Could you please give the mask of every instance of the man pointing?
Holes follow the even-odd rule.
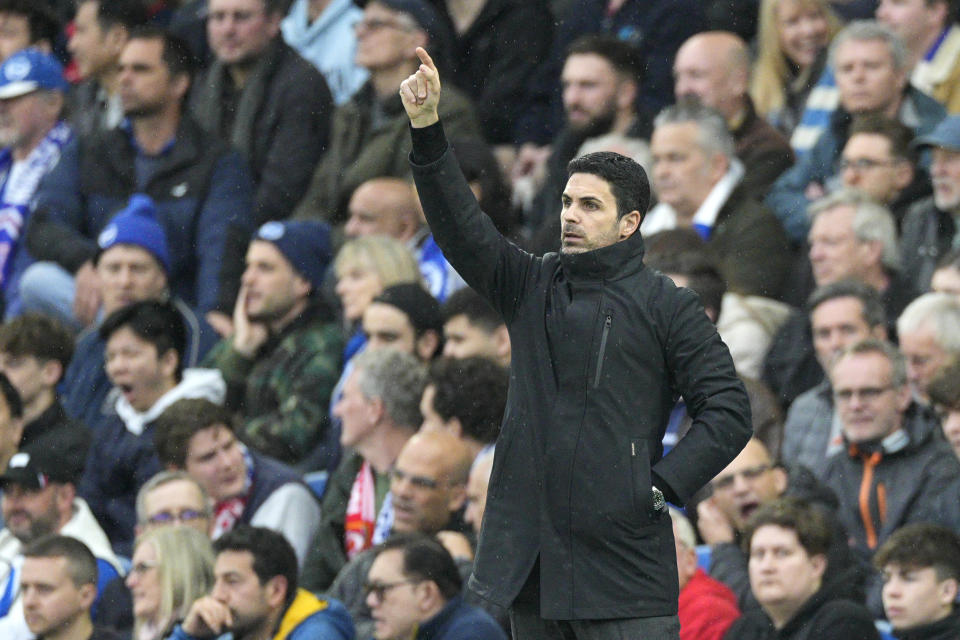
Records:
[[[413,147],[410,158],[419,196],[436,240],[455,268],[502,315],[514,344],[508,405],[495,456],[488,498],[470,589],[499,606],[510,607],[514,638],[677,638],[677,576],[671,524],[663,498],[680,505],[735,457],[751,435],[748,401],[729,354],[692,293],[642,265],[643,241],[637,230],[649,205],[649,184],[641,167],[615,152],[590,154],[571,161],[561,205],[561,252],[538,258],[521,250],[503,238],[479,208],[448,147],[437,113],[441,80],[426,50],[416,49],[422,64],[401,86],[401,96],[412,125]],[[665,458],[660,444],[671,410],[681,394],[694,421],[692,429]]]

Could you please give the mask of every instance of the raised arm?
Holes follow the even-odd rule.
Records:
[[[425,49],[417,46],[416,52],[422,63],[417,71],[401,83],[400,94],[403,104],[411,123],[414,128],[423,128],[431,125],[439,121],[438,106],[441,88],[439,73],[432,59]]]

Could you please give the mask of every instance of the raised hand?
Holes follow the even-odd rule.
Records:
[[[247,315],[246,302],[248,291],[247,285],[241,285],[234,310],[233,319],[233,349],[243,356],[249,358],[253,358],[260,346],[264,344],[269,336],[267,326],[259,322],[252,322]]]
[[[417,47],[416,52],[421,62],[417,71],[401,83],[400,94],[403,105],[414,128],[421,128],[429,126],[437,122],[439,118],[437,109],[441,88],[439,73],[432,59],[425,49]]]

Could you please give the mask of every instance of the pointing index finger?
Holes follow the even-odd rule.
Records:
[[[416,47],[416,53],[419,58],[421,62],[433,71],[436,71],[436,67],[431,57],[426,50],[422,47]]]

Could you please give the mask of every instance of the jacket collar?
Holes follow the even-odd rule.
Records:
[[[955,606],[954,611],[944,619],[925,625],[906,630],[900,630],[894,629],[897,640],[948,640],[957,638],[960,633],[960,611]]]
[[[460,606],[462,602],[462,597],[458,595],[450,599],[438,613],[434,617],[420,625],[418,632],[416,636],[417,640],[431,640],[435,638],[441,637],[440,634],[452,618],[455,612]]]
[[[20,444],[21,449],[44,434],[52,431],[68,420],[65,411],[57,398],[55,398],[53,403],[30,423],[24,426],[23,434]]]
[[[565,275],[572,280],[587,280],[594,279],[613,280],[629,275],[643,268],[644,242],[639,228],[628,238],[608,246],[585,252],[573,254],[560,253],[560,259]]]

